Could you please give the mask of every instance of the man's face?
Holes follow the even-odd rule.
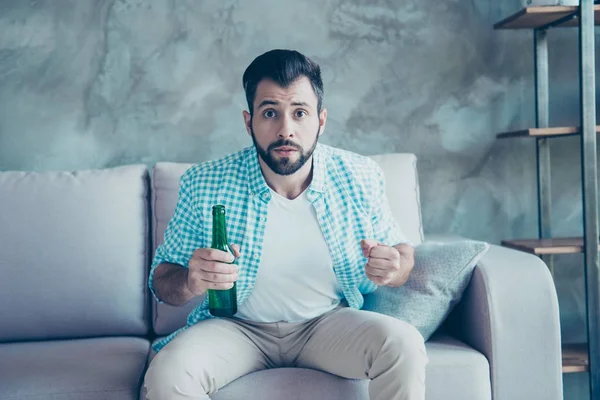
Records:
[[[254,103],[254,115],[244,112],[247,131],[251,135],[259,156],[272,171],[280,175],[291,175],[300,169],[310,158],[315,148],[320,134],[325,127],[326,115],[326,110],[322,110],[320,116],[317,110],[318,100],[316,95],[308,78],[302,77],[286,88],[282,88],[273,81],[268,79],[262,80],[257,87]]]

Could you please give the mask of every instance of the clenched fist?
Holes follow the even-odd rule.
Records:
[[[363,256],[369,258],[365,267],[365,272],[368,278],[377,285],[386,286],[397,281],[402,273],[400,252],[396,248],[381,244],[374,240],[361,240],[361,247],[363,252]]]

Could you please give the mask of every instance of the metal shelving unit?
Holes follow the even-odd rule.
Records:
[[[563,345],[563,373],[590,371],[590,392],[592,399],[600,398],[600,295],[598,205],[596,136],[600,131],[600,126],[596,126],[594,25],[600,25],[600,5],[592,0],[580,0],[580,6],[544,6],[528,7],[494,25],[494,29],[533,29],[534,39],[536,127],[513,132],[500,133],[496,136],[502,139],[520,137],[536,138],[536,148],[539,228],[537,239],[502,240],[504,246],[532,253],[541,256],[553,272],[553,254],[584,253],[584,273],[585,277],[587,330],[588,343],[576,345]],[[550,139],[567,135],[581,135],[581,162],[583,206],[583,238],[553,238],[551,219],[551,186]],[[552,28],[577,27],[579,31],[579,53],[581,110],[579,127],[549,127],[548,31]]]

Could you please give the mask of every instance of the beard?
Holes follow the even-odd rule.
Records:
[[[320,126],[314,141],[310,148],[306,150],[299,145],[288,139],[281,139],[271,143],[266,150],[262,147],[261,147],[256,140],[253,128],[251,126],[251,134],[254,145],[257,150],[259,156],[272,171],[279,175],[291,175],[298,171],[307,161],[312,155],[316,147],[319,138]],[[274,149],[284,146],[292,147],[297,150],[298,158],[294,161],[289,157],[276,158],[274,154]]]

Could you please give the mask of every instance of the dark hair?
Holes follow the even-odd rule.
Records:
[[[243,84],[249,109],[251,116],[253,113],[253,105],[258,85],[262,79],[270,79],[277,83],[281,87],[286,88],[304,75],[308,78],[318,99],[318,112],[320,112],[322,107],[323,93],[323,86],[320,68],[318,64],[302,54],[293,50],[289,50],[275,49],[258,56],[247,68],[243,75]]]

